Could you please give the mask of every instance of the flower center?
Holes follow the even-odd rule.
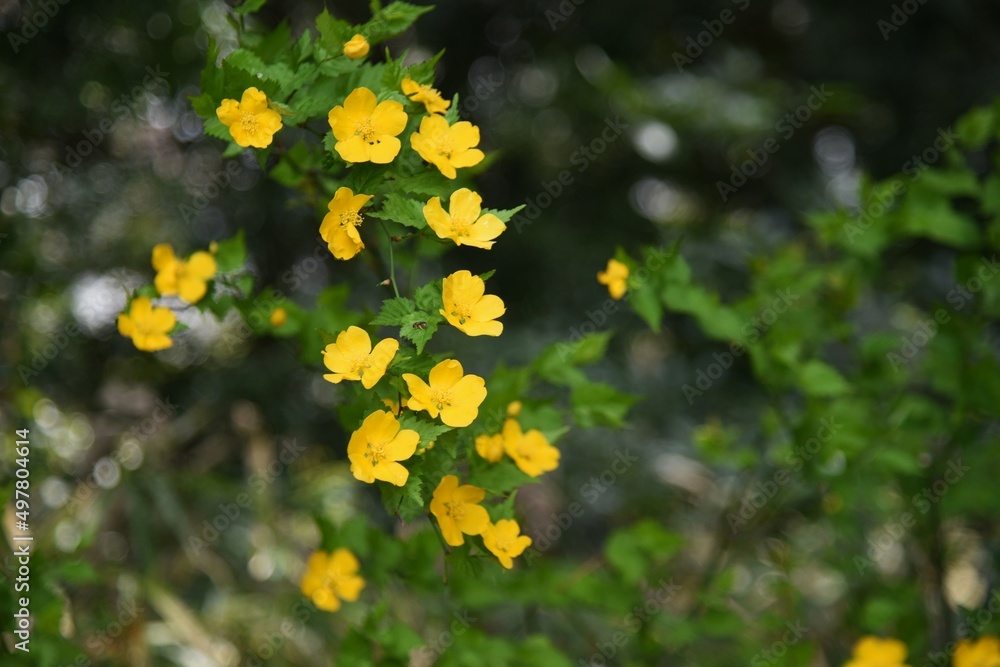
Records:
[[[254,114],[243,112],[240,116],[240,124],[244,132],[249,133],[256,133],[258,129],[258,122],[257,118]]]
[[[505,536],[497,536],[496,541],[496,545],[499,550],[506,553],[510,551],[512,546],[512,541]]]
[[[368,452],[365,454],[365,458],[369,458],[373,466],[377,466],[381,461],[386,459],[387,457],[385,450],[385,443],[380,441],[378,442],[368,442]]]
[[[439,154],[447,159],[451,159],[454,152],[454,148],[449,138],[447,137],[442,137],[437,143]]]
[[[360,136],[364,141],[370,144],[376,143],[375,134],[376,134],[374,125],[370,117],[360,120],[356,125],[355,130],[355,134]]]
[[[445,504],[447,515],[456,521],[461,521],[465,513],[463,503],[453,502],[446,502]]]
[[[459,304],[455,303],[451,315],[458,318],[460,324],[464,324],[466,320],[471,319],[471,312],[472,308],[470,304]]]
[[[469,236],[471,224],[467,221],[463,220],[454,220],[453,218],[452,224],[454,232],[457,236],[464,237]]]
[[[363,217],[355,210],[348,210],[340,214],[339,218],[341,227],[346,229],[348,225],[358,226],[362,223]]]
[[[434,404],[439,411],[451,406],[451,394],[450,390],[436,389],[436,388],[432,390],[432,400]]]
[[[363,376],[364,371],[370,368],[369,355],[365,354],[356,354],[350,358],[350,365],[351,371],[361,377]]]

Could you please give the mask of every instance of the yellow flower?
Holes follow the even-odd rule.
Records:
[[[373,347],[368,333],[359,327],[352,326],[338,335],[335,343],[327,345],[324,351],[324,363],[331,372],[323,378],[338,385],[342,380],[360,381],[365,388],[370,389],[383,377],[389,364],[398,350],[399,342],[393,339],[384,339]]]
[[[272,143],[273,135],[283,127],[280,114],[269,107],[266,94],[253,87],[244,90],[240,103],[233,99],[224,99],[216,112],[220,121],[227,126],[234,141],[242,147],[266,148]]]
[[[335,106],[328,115],[328,120],[337,142],[334,148],[343,159],[350,163],[371,162],[379,164],[389,164],[400,151],[401,143],[397,136],[406,128],[407,116],[401,103],[389,99],[377,104],[375,94],[367,88],[359,87],[346,97],[343,106]]]
[[[475,447],[478,454],[491,463],[496,463],[501,459],[504,453],[503,438],[501,434],[488,435],[484,434],[477,436],[475,443]]]
[[[533,477],[537,477],[546,472],[554,470],[558,467],[560,456],[560,451],[551,445],[542,433],[534,428],[523,434],[520,424],[515,419],[506,419],[502,431],[503,443],[506,452],[523,472]]]
[[[131,338],[138,349],[144,351],[153,352],[171,347],[172,341],[167,333],[174,328],[176,321],[175,316],[171,310],[161,307],[154,308],[150,299],[146,297],[138,297],[132,301],[129,312],[119,314],[117,322],[119,331],[123,336]]]
[[[284,308],[278,307],[270,314],[269,320],[272,327],[277,328],[281,327],[287,320],[287,313]]]
[[[598,282],[608,286],[609,294],[615,299],[621,299],[624,295],[627,289],[627,280],[630,274],[628,266],[617,260],[609,258],[606,270],[598,273],[597,278]]]
[[[516,400],[507,405],[506,412],[507,416],[512,417],[517,417],[521,412],[523,406],[521,401]]]
[[[443,99],[438,90],[428,85],[419,84],[407,76],[401,83],[401,88],[403,92],[412,102],[424,104],[427,113],[431,114],[438,113],[443,114],[450,106],[451,102]]]
[[[854,646],[852,658],[844,667],[909,667],[903,663],[906,659],[907,647],[900,641],[892,638],[884,639],[872,636],[867,636],[860,639]]]
[[[352,552],[344,548],[338,548],[331,553],[316,551],[310,557],[300,585],[301,592],[310,599],[320,609],[333,612],[340,609],[342,601],[356,601],[365,585],[365,580],[357,574],[360,564]]]
[[[472,485],[459,485],[458,478],[454,475],[446,475],[435,489],[430,505],[431,512],[436,517],[445,541],[449,546],[461,546],[464,542],[463,534],[479,535],[490,526],[490,520],[486,509],[478,504],[485,498],[485,490]]]
[[[482,335],[499,336],[503,329],[503,324],[495,320],[506,312],[503,301],[495,295],[485,295],[485,281],[466,270],[461,270],[443,279],[442,299],[444,308],[439,311],[450,324],[469,336],[478,336]]]
[[[328,204],[328,212],[324,218],[319,229],[321,237],[327,242],[329,249],[335,258],[343,260],[351,259],[365,247],[361,239],[358,228],[364,220],[360,211],[367,202],[372,199],[373,195],[361,194],[355,195],[351,189],[346,187],[339,187],[334,197]]]
[[[437,364],[429,373],[429,384],[414,374],[403,374],[402,378],[407,383],[411,396],[408,403],[409,409],[416,411],[427,411],[432,418],[440,417],[444,424],[454,427],[465,427],[472,423],[478,415],[478,408],[487,395],[484,378],[474,375],[463,375],[463,368],[458,360],[448,359]]]
[[[217,266],[215,259],[210,253],[203,251],[196,252],[186,261],[176,257],[170,244],[158,244],[152,250],[152,266],[158,272],[153,282],[157,290],[163,296],[178,296],[184,301],[193,304],[200,300],[207,291],[207,282],[216,274]]]
[[[489,213],[480,216],[482,199],[480,195],[466,188],[461,188],[450,195],[449,212],[444,211],[439,197],[432,197],[423,208],[423,214],[429,225],[439,238],[452,240],[459,246],[464,245],[487,249],[492,248],[494,241],[506,228],[504,223],[496,216]]]
[[[480,141],[479,128],[466,121],[461,121],[451,125],[441,116],[432,114],[422,119],[418,132],[411,134],[411,145],[424,160],[435,165],[443,175],[450,179],[456,178],[456,168],[473,167],[484,159],[484,153],[476,147]]]
[[[363,35],[359,34],[355,34],[348,42],[344,44],[343,51],[344,55],[351,59],[361,59],[368,55],[370,49],[370,45]]]
[[[516,520],[500,520],[490,526],[481,534],[486,548],[496,556],[504,568],[509,569],[513,567],[513,558],[522,554],[526,548],[530,546],[532,542],[531,538],[520,534],[520,528]]]
[[[399,422],[392,413],[385,411],[376,411],[366,418],[359,429],[353,433],[347,448],[348,457],[351,462],[351,472],[358,480],[372,484],[376,479],[400,486],[405,484],[409,475],[409,471],[398,462],[409,459],[415,452],[420,438],[416,431],[400,428]]]
[[[981,636],[976,640],[962,639],[955,650],[952,659],[953,667],[1000,667],[1000,638],[993,636]]]

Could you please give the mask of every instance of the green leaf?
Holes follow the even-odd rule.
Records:
[[[420,437],[420,449],[424,448],[437,439],[441,435],[453,430],[452,427],[429,420],[418,416],[412,412],[406,412],[399,420],[401,429],[409,429],[417,432]]]
[[[366,213],[368,216],[384,220],[397,222],[406,226],[421,229],[427,227],[427,222],[423,214],[424,203],[413,199],[392,193],[384,197],[381,210]]]
[[[414,472],[412,465],[413,459],[403,463],[412,473],[403,487],[397,487],[388,483],[380,483],[383,503],[389,512],[404,521],[411,521],[425,513],[425,508],[422,494],[423,482]]]
[[[575,421],[583,428],[592,428],[597,426],[620,427],[624,426],[626,416],[630,408],[638,399],[633,396],[620,391],[606,384],[588,381],[576,385],[571,390],[571,399]]]
[[[996,121],[994,109],[988,107],[979,107],[968,112],[957,122],[957,133],[961,142],[965,147],[973,149],[982,147],[990,139],[994,132]]]
[[[353,37],[354,32],[352,26],[345,21],[333,17],[325,8],[316,18],[316,26],[320,37],[319,41],[326,49],[332,53],[341,53],[343,49],[343,45]]]
[[[417,289],[414,296],[418,307],[422,310],[431,313],[437,313],[443,308],[442,295],[442,280],[437,280],[424,285]]]
[[[512,209],[490,209],[486,208],[481,210],[481,215],[490,214],[494,215],[499,218],[502,222],[506,223],[513,219],[511,218],[527,206],[522,204]]]
[[[265,4],[266,0],[245,0],[242,5],[236,7],[234,11],[238,14],[243,15],[247,15],[257,11]]]
[[[798,383],[806,394],[821,397],[842,395],[850,390],[850,386],[840,373],[826,363],[816,360],[810,360],[802,365],[798,371]]]
[[[415,174],[406,176],[397,176],[393,183],[399,190],[411,194],[431,197],[436,196],[446,200],[450,196],[453,185],[450,180],[445,177],[436,169],[430,170],[422,169]]]
[[[400,336],[414,343],[417,354],[421,354],[425,345],[433,336],[443,318],[436,313],[431,314],[419,310],[405,316],[400,328]]]
[[[247,256],[244,231],[241,229],[237,234],[226,240],[218,242],[215,258],[219,272],[223,273],[235,270],[245,264]]]
[[[396,1],[381,9],[375,11],[372,19],[365,24],[358,30],[373,44],[398,35],[406,30],[422,15],[432,10],[434,6],[417,6],[406,2]]]
[[[533,484],[536,480],[522,471],[511,461],[507,459],[503,459],[494,464],[487,464],[480,469],[476,469],[470,472],[470,483],[486,490],[492,495],[504,495],[527,484]]]
[[[683,539],[679,536],[666,530],[655,520],[645,519],[626,529],[618,531],[610,538],[605,546],[605,554],[610,565],[619,571],[627,582],[634,585],[650,572],[653,565],[671,558],[682,547]]]
[[[369,323],[373,325],[402,326],[408,320],[408,316],[416,311],[416,304],[410,299],[404,297],[385,299],[379,314]]]
[[[663,307],[656,289],[652,283],[648,281],[632,290],[628,297],[628,301],[634,311],[645,321],[654,332],[660,331],[663,314]]]

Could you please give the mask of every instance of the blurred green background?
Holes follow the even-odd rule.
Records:
[[[459,249],[442,260],[441,270],[498,270],[490,285],[508,304],[504,337],[488,341],[441,334],[475,372],[531,361],[545,345],[594,329],[617,334],[592,375],[640,397],[625,430],[573,430],[561,442],[563,466],[518,497],[525,530],[574,582],[600,566],[610,533],[646,518],[680,539],[664,571],[685,590],[638,657],[616,657],[623,664],[841,664],[857,635],[894,632],[928,655],[944,649],[962,615],[987,606],[997,575],[996,429],[988,418],[973,438],[960,420],[926,427],[983,445],[970,476],[938,504],[916,550],[897,539],[871,571],[855,569],[873,534],[899,517],[899,505],[879,499],[918,492],[926,460],[912,473],[828,452],[750,527],[731,535],[726,517],[770,470],[750,445],[772,400],[744,357],[692,402],[684,392],[725,348],[687,316],[670,314],[657,334],[625,307],[606,312],[607,291],[594,278],[617,247],[664,246],[678,240],[694,274],[728,301],[744,293],[753,273],[814,241],[805,213],[858,206],[860,184],[904,171],[971,107],[990,104],[1000,87],[1000,7],[984,0],[822,3],[812,0],[597,2],[445,0],[389,49],[421,61],[444,47],[436,87],[462,98],[462,115],[477,124],[496,162],[478,178],[479,191],[493,208],[527,205],[491,253]],[[354,483],[342,454],[345,437],[334,412],[340,395],[288,340],[249,337],[237,322],[189,312],[174,348],[154,356],[139,353],[114,328],[126,291],[150,280],[149,253],[158,241],[188,252],[244,229],[258,279],[307,306],[330,284],[351,284],[350,307],[373,310],[385,295],[369,265],[335,262],[317,238],[318,219],[297,195],[266,177],[250,154],[223,161],[221,142],[204,137],[191,105],[210,40],[231,45],[236,37],[225,2],[0,2],[0,293],[0,365],[5,491],[13,472],[14,429],[32,429],[33,598],[36,624],[32,657],[12,657],[6,612],[1,664],[243,665],[260,658],[260,644],[290,616],[304,559],[317,540],[311,512],[339,521],[366,512],[387,531],[398,530],[371,490]],[[933,311],[956,281],[954,249],[926,237],[891,246],[870,262],[865,296],[849,315],[872,329],[899,327],[898,305]],[[602,642],[604,622],[534,601],[476,607],[476,631],[462,635],[445,659],[490,655],[488,636],[545,636],[576,664]],[[431,580],[418,594],[401,587],[392,594],[427,641],[478,593],[448,590]],[[352,618],[309,618],[311,633],[283,641],[266,664],[329,664]],[[250,20],[272,27],[285,18],[297,34],[323,9],[356,23],[369,17],[366,2],[270,2]],[[189,539],[249,488],[254,503],[203,550]],[[591,503],[584,484],[607,470],[625,447],[640,461]],[[771,138],[778,147],[725,201],[718,187]],[[808,642],[762,656],[796,620],[808,626]],[[992,369],[1000,348],[991,311],[978,320]],[[11,604],[14,564],[4,547],[0,610]],[[574,500],[587,506],[571,527],[547,533]],[[995,169],[995,158],[984,148],[968,157],[972,170]],[[849,366],[851,342],[831,354]],[[8,507],[2,526],[11,536],[14,519]],[[959,348],[954,364],[976,364]],[[500,656],[495,664],[529,664]],[[992,617],[979,631],[998,630]]]

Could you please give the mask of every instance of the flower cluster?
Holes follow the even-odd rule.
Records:
[[[898,639],[864,636],[855,644],[851,658],[843,667],[906,667],[907,647]],[[952,657],[952,667],[1000,667],[1000,638],[989,635],[974,640],[962,639],[955,648]]]
[[[194,252],[187,260],[178,258],[169,244],[158,244],[152,250],[152,265],[156,272],[154,286],[157,293],[164,297],[176,297],[189,304],[197,303],[206,295],[209,282],[217,273],[217,264],[211,253],[203,251]],[[130,338],[139,350],[153,352],[172,347],[173,342],[169,335],[176,325],[176,317],[169,308],[153,305],[151,298],[147,296],[138,296],[131,301],[128,311],[120,314],[117,321],[119,332],[124,336]]]
[[[478,436],[475,442],[475,447],[478,454],[491,463],[499,462],[505,454],[510,457],[517,467],[526,474],[532,477],[537,477],[558,467],[561,452],[551,445],[545,436],[535,428],[523,433],[520,423],[510,416],[503,425],[501,433],[490,435],[486,434]]]

